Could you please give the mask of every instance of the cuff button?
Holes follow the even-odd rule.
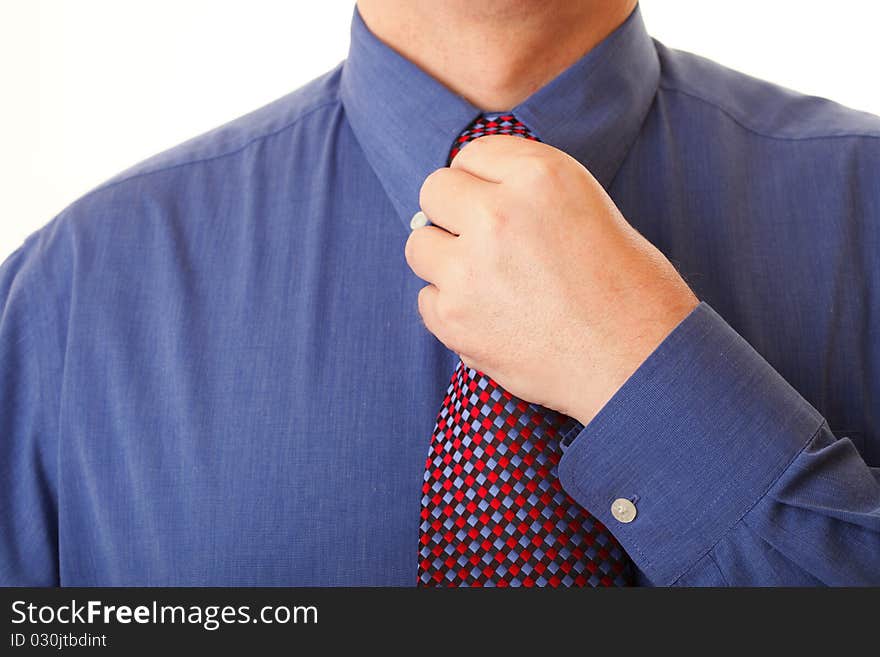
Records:
[[[637,514],[636,508],[632,501],[622,498],[618,498],[612,503],[611,508],[612,516],[618,521],[625,524],[632,522],[635,518]]]

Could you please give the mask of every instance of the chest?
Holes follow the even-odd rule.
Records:
[[[400,244],[376,237],[356,243],[315,233],[300,236],[301,243],[248,257],[202,261],[127,288],[93,289],[89,308],[106,309],[71,334],[62,405],[60,520],[62,527],[62,570],[70,584],[251,584],[256,585],[411,584],[415,579],[420,491],[431,430],[456,358],[425,330],[417,313],[416,295],[422,284],[406,269]]]

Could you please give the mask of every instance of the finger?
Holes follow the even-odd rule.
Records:
[[[420,190],[420,206],[434,225],[439,226],[454,235],[461,235],[473,219],[474,208],[485,201],[496,185],[481,179],[461,169],[442,168],[435,171],[426,178]]]
[[[522,166],[525,159],[545,156],[555,149],[543,143],[509,135],[490,135],[473,141],[460,151],[450,165],[451,169],[460,169],[485,180],[499,183],[513,177]]]
[[[433,226],[428,226],[412,231],[405,245],[405,254],[406,260],[413,272],[419,277],[428,282],[439,285],[445,280],[444,273],[449,268],[449,263],[454,256],[453,249],[456,238],[444,230]]]
[[[433,285],[427,285],[420,290],[418,296],[418,311],[427,329],[436,336],[436,331],[439,330],[440,324],[437,318],[437,306],[439,295],[439,289]]]
[[[464,365],[468,368],[476,371],[479,375],[484,375],[479,363],[467,356],[463,354],[459,354],[460,359]]]
[[[429,331],[448,348],[454,351],[454,347],[450,343],[447,328],[439,318],[438,306],[440,299],[441,292],[435,285],[428,285],[420,290],[418,297],[418,308],[424,324]]]

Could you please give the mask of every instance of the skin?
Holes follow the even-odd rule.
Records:
[[[439,169],[426,178],[420,192],[420,205],[434,225],[414,230],[406,243],[405,256],[414,273],[428,283],[418,295],[419,310],[427,328],[469,366],[487,374],[516,396],[565,413],[586,425],[676,326],[697,306],[698,300],[666,258],[630,225],[592,175],[577,160],[546,144],[501,135],[481,138],[462,150],[448,168]],[[593,1],[537,2],[514,0],[506,2],[361,0],[358,6],[368,26],[383,41],[486,111],[510,109],[565,69],[619,25],[631,12],[634,2]],[[537,59],[534,52],[549,53]]]
[[[666,258],[628,224],[601,186],[579,162],[546,144],[500,135],[479,139],[462,150],[449,167],[431,173],[420,190],[420,205],[436,225],[414,230],[406,244],[406,259],[415,274],[429,283],[419,294],[419,310],[428,329],[445,345],[461,355],[464,364],[486,373],[517,397],[553,408],[587,424],[673,329],[699,302]]]
[[[451,89],[485,111],[505,111],[511,109],[547,83],[593,48],[624,21],[636,6],[635,0],[358,0],[358,9],[367,26],[379,39]]]

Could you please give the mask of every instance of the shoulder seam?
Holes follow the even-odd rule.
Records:
[[[188,166],[218,160],[238,154],[257,143],[273,137],[291,128],[309,116],[326,107],[341,103],[337,97],[333,99],[325,101],[313,106],[288,123],[271,132],[259,135],[250,139],[240,146],[228,151],[205,157],[188,160],[133,174],[122,179],[102,184],[83,195],[79,200],[79,202],[97,193],[140,178],[177,169]]]
[[[857,132],[836,134],[791,136],[776,135],[763,132],[746,124],[731,111],[717,103],[694,93],[666,84],[660,84],[658,88],[680,94],[702,102],[723,113],[736,124],[747,131],[764,138],[782,141],[800,141],[855,138],[880,139],[880,134]]]

